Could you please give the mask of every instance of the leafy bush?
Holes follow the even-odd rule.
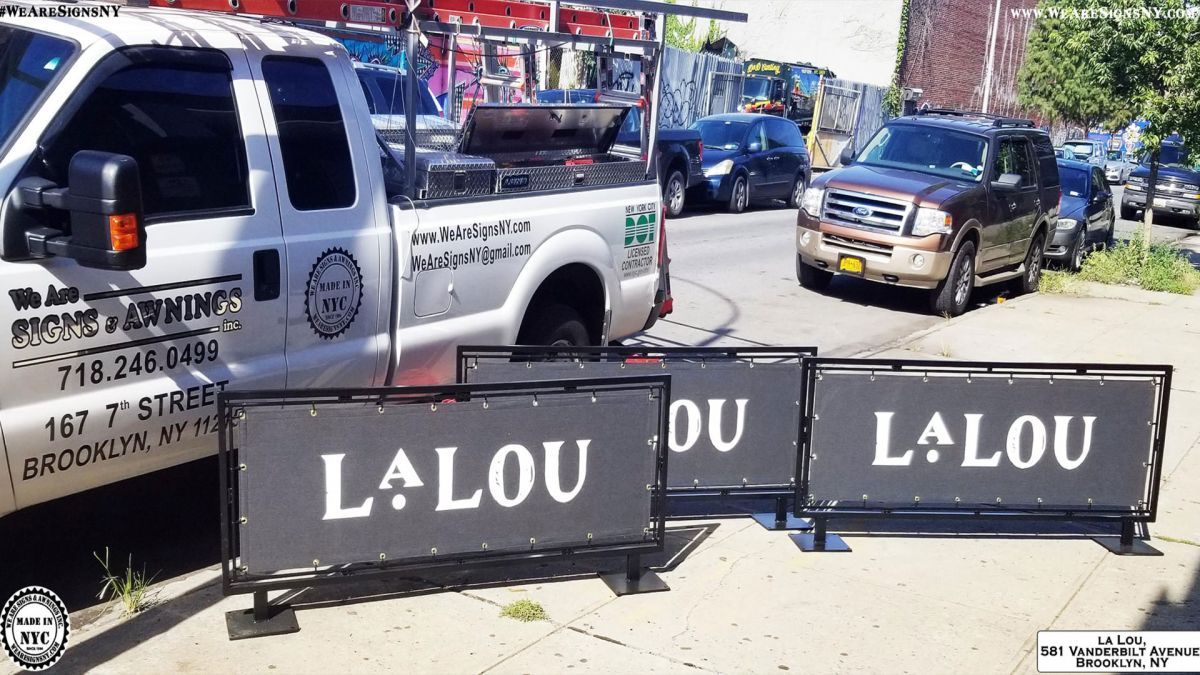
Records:
[[[515,619],[524,622],[548,620],[548,616],[540,603],[527,599],[521,599],[508,604],[503,607],[501,613],[502,616]]]
[[[1110,248],[1093,253],[1085,259],[1079,278],[1100,283],[1137,285],[1148,290],[1190,295],[1200,288],[1200,272],[1195,269],[1185,255],[1174,244],[1154,243],[1147,244],[1140,236]]]

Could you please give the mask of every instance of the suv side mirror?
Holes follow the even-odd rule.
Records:
[[[762,151],[762,146],[761,142],[757,141],[753,141],[748,144],[746,149],[747,153],[752,154],[757,153]]]
[[[993,187],[1000,189],[1005,189],[1010,190],[1019,188],[1022,183],[1022,178],[1019,174],[1013,173],[1006,173],[999,176],[996,180],[992,182]]]
[[[48,226],[29,229],[25,235],[30,256],[37,258],[60,256],[75,259],[81,266],[112,270],[134,270],[144,268],[146,261],[146,234],[143,216],[142,192],[137,162],[130,156],[86,150],[78,152],[72,157],[68,170],[68,187],[59,187],[41,178],[27,178],[17,184],[17,203],[23,208],[66,210],[70,215],[69,233]]]
[[[855,153],[851,145],[846,145],[841,152],[839,156],[839,163],[843,166],[847,166],[851,164],[855,156]]]

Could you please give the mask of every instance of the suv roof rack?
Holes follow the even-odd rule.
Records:
[[[1035,126],[1031,119],[1010,117],[980,112],[946,108],[926,108],[916,110],[916,116],[929,115],[939,115],[961,117],[965,118],[972,117],[991,120],[994,127],[1018,127],[1031,128]]]

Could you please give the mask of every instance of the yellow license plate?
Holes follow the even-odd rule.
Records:
[[[859,275],[863,274],[865,267],[863,259],[855,257],[844,256],[839,259],[838,266],[838,271]]]

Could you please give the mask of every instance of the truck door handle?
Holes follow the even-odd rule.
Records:
[[[275,249],[264,249],[253,252],[254,297],[255,301],[267,301],[280,297],[280,271],[279,252]]]

